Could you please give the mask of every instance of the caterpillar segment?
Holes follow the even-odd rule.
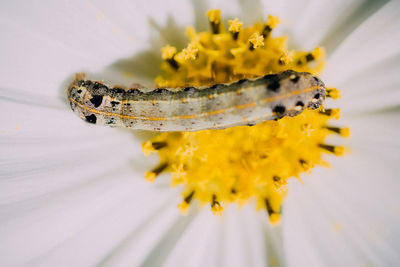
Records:
[[[289,70],[276,74],[271,74],[253,79],[244,79],[229,83],[198,87],[168,88],[156,88],[152,90],[137,88],[127,90],[115,87],[111,88],[102,83],[83,79],[79,77],[72,83],[68,90],[68,95],[72,110],[80,117],[90,123],[118,127],[155,131],[196,131],[210,129],[223,129],[229,127],[241,125],[254,125],[263,121],[279,119],[286,116],[296,116],[307,108],[316,109],[322,104],[326,97],[326,89],[324,83],[318,78],[309,73]]]

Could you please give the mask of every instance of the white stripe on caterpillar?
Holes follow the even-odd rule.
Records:
[[[289,70],[276,74],[272,74],[254,79],[245,79],[227,84],[216,84],[211,86],[176,88],[157,88],[151,91],[136,89],[125,90],[120,88],[109,88],[104,84],[87,80],[76,79],[68,89],[68,95],[72,109],[83,119],[91,123],[114,126],[155,131],[195,131],[209,129],[220,129],[240,125],[253,125],[263,121],[277,119],[287,116],[295,116],[307,108],[317,109],[326,97],[326,89],[324,83],[318,78],[308,73]]]

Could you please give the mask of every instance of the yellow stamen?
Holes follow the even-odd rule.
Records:
[[[175,55],[177,51],[175,47],[168,45],[164,47],[163,47],[161,51],[162,53],[162,58],[165,60],[172,59],[174,55]]]
[[[145,173],[145,179],[150,182],[154,182],[155,179],[157,175],[153,172],[149,171]]]
[[[344,155],[345,149],[343,146],[336,146],[334,149],[334,154],[338,156],[340,156]]]
[[[314,59],[318,59],[324,56],[325,52],[323,51],[325,50],[320,47],[316,47],[312,53],[312,54],[314,58]]]
[[[332,118],[335,118],[336,120],[340,118],[340,109],[325,109],[320,111],[320,114],[323,114],[328,116]]]
[[[156,151],[152,145],[152,142],[150,141],[146,141],[148,142],[143,142],[142,145],[142,149],[143,153],[147,156],[151,154],[151,153]]]
[[[284,65],[286,65],[290,63],[292,60],[293,62],[293,57],[292,53],[285,53],[279,58],[279,62]]]
[[[336,119],[337,121],[340,117],[340,109],[332,109],[331,112],[332,110],[331,115],[331,117]]]
[[[327,96],[330,97],[335,100],[340,98],[341,96],[341,94],[339,90],[335,88],[327,88]]]
[[[166,163],[160,163],[159,165],[152,170],[145,173],[145,177],[149,182],[153,182],[157,176],[165,170],[168,166],[168,164]]]
[[[268,20],[267,25],[272,29],[274,29],[280,21],[278,17],[277,16],[269,15],[268,16]]]
[[[264,46],[264,37],[257,32],[254,33],[250,36],[249,41],[253,48],[257,48],[263,46]]]
[[[198,49],[193,43],[189,44],[187,48],[183,49],[183,53],[185,61],[186,60],[192,60],[196,59],[197,53],[198,53]]]
[[[219,205],[221,204],[215,204],[211,209],[214,215],[218,215],[218,216],[222,215],[223,207]]]
[[[235,32],[239,32],[242,27],[243,23],[237,18],[233,19],[235,20],[230,20],[228,21],[229,27],[228,31],[235,33]]]
[[[183,215],[186,215],[188,211],[189,204],[186,202],[185,201],[181,202],[179,205],[178,203],[178,208]]]
[[[208,17],[210,22],[216,23],[220,23],[220,18],[221,18],[220,14],[220,10],[216,9],[212,9],[208,11],[207,12],[207,17]]]
[[[347,127],[343,128],[342,128],[340,132],[341,136],[344,137],[349,137],[351,134],[350,129]]]
[[[274,226],[279,225],[281,217],[281,215],[276,213],[274,213],[270,215],[269,220],[272,226]]]
[[[329,127],[325,127],[329,130],[336,133],[341,135],[343,137],[349,137],[350,135],[350,129],[347,127],[343,128],[335,127],[331,127],[327,126]]]

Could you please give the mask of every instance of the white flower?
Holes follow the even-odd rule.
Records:
[[[209,6],[201,1],[164,1],[149,0],[130,2],[122,1],[20,2],[1,3],[0,101],[0,266],[211,266],[395,266],[400,264],[400,224],[399,150],[400,60],[400,6],[398,2],[288,1],[212,2]],[[221,8],[224,16],[239,16],[247,25],[269,13],[280,16],[282,23],[280,30],[295,38],[295,45],[308,49],[318,45],[327,47],[328,62],[322,78],[342,90],[342,101],[334,103],[342,109],[342,124],[351,126],[352,136],[347,145],[353,151],[345,157],[331,159],[332,169],[316,169],[311,178],[304,178],[304,185],[292,180],[284,209],[282,227],[270,228],[266,214],[255,212],[250,205],[239,211],[234,207],[227,209],[225,217],[221,220],[212,216],[207,208],[182,217],[176,208],[181,196],[162,182],[151,184],[143,180],[143,172],[155,164],[144,159],[138,138],[127,131],[92,126],[77,119],[66,104],[64,90],[73,74],[80,71],[95,73],[101,78],[127,84],[133,81],[151,83],[159,63],[159,48],[169,42],[179,42],[174,31],[192,24],[204,29],[206,21],[203,14],[210,7]],[[136,76],[124,76],[121,70],[128,70]],[[115,62],[133,55],[135,59]]]

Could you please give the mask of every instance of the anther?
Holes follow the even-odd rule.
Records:
[[[229,27],[229,29],[227,29],[231,32],[233,40],[237,40],[238,38],[239,33],[243,24],[238,18],[233,19],[235,20],[230,20],[228,21]]]
[[[325,109],[320,111],[319,110],[319,114],[321,114],[329,116],[334,118],[337,119],[340,117],[340,109]]]
[[[169,59],[165,61],[168,62],[170,66],[174,68],[176,71],[179,67],[179,65],[177,61],[173,58]]]
[[[327,97],[329,97],[335,100],[341,97],[341,94],[339,90],[335,88],[327,88],[326,93],[327,91]]]
[[[281,178],[278,176],[273,176],[273,178],[274,184],[278,191],[283,192],[281,191],[286,191],[287,180],[286,182],[286,180]]]
[[[179,68],[179,64],[178,63],[175,59],[174,57],[175,57],[177,51],[175,47],[168,45],[161,49],[161,54],[163,59],[172,67],[176,70]]]
[[[193,60],[196,59],[198,51],[198,48],[192,43],[190,43],[187,48],[183,49],[182,52],[185,60],[189,60],[189,59]]]
[[[277,212],[273,210],[272,206],[268,198],[266,198],[265,201],[265,205],[267,212],[269,216],[270,223],[274,225],[275,224],[279,223],[280,219],[281,209],[278,211]]]
[[[268,25],[266,25],[263,30],[262,32],[262,36],[265,38],[267,38],[271,32],[272,30],[272,28]]]
[[[271,32],[276,26],[279,22],[279,18],[276,16],[268,15],[268,21],[265,26],[263,30],[262,35],[265,38],[267,38]]]
[[[168,145],[167,144],[166,142],[152,142],[151,144],[154,149],[157,150],[158,150]]]
[[[188,194],[180,204],[178,204],[178,208],[181,212],[181,213],[185,215],[186,213],[187,215],[187,211],[190,203],[194,195],[195,191],[192,191],[192,192]]]
[[[218,34],[220,31],[220,10],[212,9],[208,11],[207,14],[206,14],[209,19],[211,26],[211,27],[213,34]]]
[[[303,159],[299,159],[299,162],[301,166],[305,172],[311,172],[313,166],[310,163]]]
[[[290,63],[292,60],[292,55],[289,53],[285,53],[279,58],[278,63],[278,64],[282,65],[286,65]]]
[[[264,46],[264,37],[257,32],[256,32],[252,34],[249,39],[249,49],[252,50],[253,50],[259,47]]]
[[[195,191],[192,191],[191,193],[184,198],[184,201],[189,204],[190,204],[191,201],[194,195]]]
[[[158,150],[168,145],[167,144],[166,142],[155,142],[147,141],[142,143],[142,150],[146,156],[157,150]]]
[[[169,163],[162,163],[160,164],[152,170],[145,173],[145,179],[150,182],[153,182],[158,175],[164,170],[167,168],[168,164]]]
[[[322,48],[318,47],[317,46],[311,54],[314,60],[316,60],[320,58],[324,55],[324,50]]]
[[[221,215],[223,210],[223,208],[217,200],[217,197],[214,193],[212,196],[211,209],[215,216],[216,215]]]
[[[307,53],[309,54],[306,54],[305,58],[307,62],[309,62],[315,60],[315,59],[312,53]]]
[[[336,146],[323,144],[318,144],[319,147],[323,149],[332,153],[333,153],[338,156],[343,155],[344,151],[344,147],[340,146]]]
[[[341,136],[346,137],[350,136],[350,129],[347,127],[343,128],[335,127],[326,126],[325,128],[331,131],[341,135]]]
[[[269,216],[271,216],[274,212],[272,208],[271,204],[268,198],[266,198],[265,201],[266,210],[267,210]]]

